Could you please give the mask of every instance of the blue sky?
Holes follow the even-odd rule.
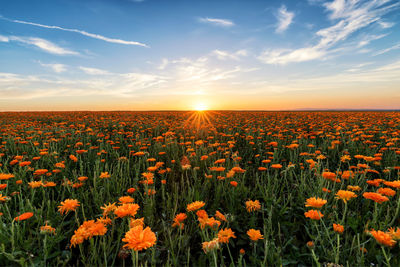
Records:
[[[375,1],[348,0],[268,1],[185,1],[125,0],[79,1],[68,0],[38,1],[2,0],[0,6],[0,110],[123,110],[192,109],[199,105],[212,109],[265,109],[269,110],[315,108],[400,108],[400,2],[387,0]]]

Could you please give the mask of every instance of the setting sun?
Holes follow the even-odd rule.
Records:
[[[206,105],[203,103],[198,103],[194,106],[194,110],[199,111],[203,111],[207,109],[207,105]]]

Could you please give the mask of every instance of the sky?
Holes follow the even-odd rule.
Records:
[[[0,111],[115,110],[191,110],[195,109],[230,110],[359,109],[400,109],[400,0],[269,0],[211,0],[191,1],[185,0],[1,0],[0,5]]]

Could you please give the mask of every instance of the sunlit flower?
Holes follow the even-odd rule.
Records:
[[[74,199],[67,199],[63,201],[59,207],[58,205],[59,211],[61,214],[68,213],[70,211],[75,211],[77,207],[81,206],[80,205],[78,200]]]
[[[232,232],[231,228],[224,228],[226,229],[221,229],[218,233],[218,242],[223,243],[229,243],[229,239],[232,238],[236,238],[233,231]]]
[[[306,200],[305,205],[307,207],[320,208],[327,203],[327,200],[326,200],[319,198],[311,197]]]
[[[309,218],[313,220],[319,220],[324,216],[320,211],[316,210],[310,210],[304,213],[305,217]]]
[[[251,201],[253,200],[249,200],[244,204],[246,204],[246,208],[247,212],[257,211],[261,209],[261,205],[259,201],[260,200]]]
[[[340,190],[334,195],[338,196],[335,198],[343,200],[346,203],[353,198],[357,197],[357,196],[354,192],[346,190]]]
[[[260,230],[251,229],[247,231],[247,234],[251,240],[255,242],[259,240],[259,239],[263,239],[263,235],[261,234]]]
[[[187,205],[187,211],[194,211],[199,209],[203,207],[204,205],[205,207],[205,203],[202,201],[196,201],[194,202],[193,202]]]
[[[157,239],[155,234],[151,230],[148,226],[144,230],[142,225],[138,225],[138,226],[131,228],[127,233],[126,231],[125,237],[121,240],[126,243],[128,243],[123,246],[125,248],[132,249],[136,251],[140,251],[144,249],[147,249],[155,245]]]

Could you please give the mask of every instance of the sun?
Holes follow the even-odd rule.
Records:
[[[199,111],[203,111],[207,110],[207,105],[203,103],[197,103],[196,105],[195,103],[194,110]]]

